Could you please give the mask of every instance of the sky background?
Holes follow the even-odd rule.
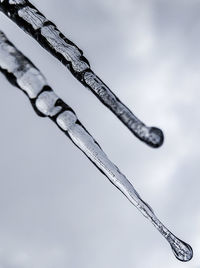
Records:
[[[43,0],[39,1],[33,0],[34,4],[61,29],[64,34],[82,49],[92,68],[125,104],[147,125],[160,127],[164,131],[165,141],[161,149],[153,149],[136,139],[126,127],[85,88],[56,60],[5,16],[0,13],[0,28],[15,45],[26,54],[44,74],[52,87],[76,112],[80,120],[95,138],[110,158],[131,181],[144,200],[150,204],[161,221],[177,236],[192,246],[194,251],[193,260],[187,263],[181,263],[174,256],[168,244],[156,230],[95,167],[50,120],[39,118],[34,112],[26,96],[16,88],[9,84],[2,74],[0,74],[0,115],[1,120],[0,147],[0,268],[103,268],[158,268],[200,268],[200,195],[199,166],[200,152],[199,144],[200,130],[199,118],[200,114],[200,74],[200,0],[118,0],[83,0]]]

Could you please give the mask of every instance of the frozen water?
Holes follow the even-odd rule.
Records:
[[[18,11],[19,16],[32,25],[32,27],[36,30],[42,27],[43,24],[46,20],[47,22],[46,18],[39,14],[38,13],[36,9],[31,8],[28,6],[26,7],[25,7],[19,10],[19,13]]]
[[[13,5],[18,4],[25,4],[26,2],[26,0],[9,0],[9,4]]]
[[[61,109],[61,107],[55,105],[56,101],[60,98],[52,91],[44,91],[38,96],[35,103],[36,107],[43,115],[48,116],[53,116],[57,114]]]
[[[0,34],[0,54],[1,68],[7,70],[8,73],[12,73],[15,77],[16,78],[16,82],[22,90],[24,90],[28,95],[30,99],[35,98],[42,89],[46,84],[46,80],[42,74],[24,57],[22,57],[21,53],[14,48],[6,39],[3,33],[1,31]]]
[[[67,43],[64,39],[60,37],[60,33],[53,24],[48,26],[45,26],[41,28],[41,34],[48,42],[51,47],[58,53],[62,54],[62,55],[66,60],[72,64],[72,67],[75,72],[82,72],[89,68],[89,65],[81,59],[81,54],[78,48],[73,45]]]
[[[118,168],[107,156],[95,140],[86,130],[80,122],[79,122],[75,113],[70,107],[63,102],[58,103],[59,98],[50,87],[44,87],[41,93],[36,97],[34,107],[37,110],[45,116],[52,118],[57,125],[67,134],[78,148],[85,153],[90,160],[102,171],[105,175],[130,201],[156,228],[169,243],[176,258],[182,261],[189,261],[193,255],[192,248],[174,235],[164,226],[156,216],[150,206],[142,199],[128,179],[122,174]],[[20,76],[23,78],[23,89],[18,82],[18,85],[23,91],[30,92],[35,92],[35,85],[41,85],[40,78],[43,77],[39,70],[34,67],[32,63],[19,52],[6,38],[4,34],[0,31],[0,70],[7,74],[12,73],[17,80],[18,70],[21,69]],[[36,69],[39,76],[29,70]],[[28,90],[26,91],[24,88],[27,84]],[[24,62],[27,67],[28,68],[24,68]],[[34,84],[29,82],[35,80]],[[6,77],[10,80],[10,75]],[[5,58],[5,50],[7,54]],[[38,78],[40,82],[36,82]],[[27,82],[25,81],[27,77]]]
[[[148,127],[137,118],[114,94],[90,68],[88,60],[83,55],[82,51],[61,33],[53,23],[48,20],[32,5],[31,6],[28,0],[24,1],[10,1],[9,4],[12,5],[11,9],[7,3],[7,5],[1,4],[0,9],[22,28],[38,41],[40,44],[64,64],[80,82],[89,88],[105,106],[107,106],[129,129],[134,135],[152,147],[156,148],[162,145],[164,138],[162,131],[160,129],[153,127]],[[16,8],[13,8],[14,3]],[[20,3],[22,5],[16,5]],[[22,25],[22,19],[24,23]]]

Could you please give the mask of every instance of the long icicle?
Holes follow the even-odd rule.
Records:
[[[98,144],[79,121],[74,111],[58,97],[47,83],[46,80],[39,70],[19,51],[14,46],[6,37],[3,32],[0,31],[0,71],[2,71],[10,82],[22,90],[29,98],[36,112],[41,116],[48,117],[56,123],[56,124],[73,142],[98,168],[110,181],[114,185],[126,196],[129,200],[156,228],[169,243],[170,244],[174,254],[180,261],[188,261],[192,258],[193,254],[192,248],[186,243],[180,240],[165,227],[156,216],[150,206],[142,200],[140,196],[130,182],[110,160]]]
[[[127,127],[136,137],[150,146],[156,148],[162,145],[164,138],[162,131],[155,127],[148,127],[135,116],[119,99],[108,87],[90,68],[88,60],[83,56],[83,52],[60,32],[54,24],[50,21],[41,13],[27,0],[0,0],[0,9],[21,28],[37,40],[40,45],[41,45],[66,66],[71,72],[81,83],[92,91],[100,101],[112,111]]]

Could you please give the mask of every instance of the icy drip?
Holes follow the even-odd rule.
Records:
[[[27,95],[31,99],[35,109],[41,115],[51,118],[71,139],[78,148],[84,152],[87,156],[105,175],[131,202],[157,229],[169,243],[176,257],[182,261],[189,261],[193,256],[192,248],[187,244],[176,237],[160,222],[149,205],[143,201],[133,186],[125,176],[120,171],[117,166],[112,163],[107,156],[94,139],[85,129],[79,121],[74,111],[57,96],[49,86],[46,86],[46,80],[37,68],[20,52],[10,43],[2,32],[0,32],[0,70],[4,72],[7,76],[8,80],[13,81],[15,78],[15,82]],[[11,80],[11,74],[13,75]]]
[[[123,104],[121,102],[110,90],[101,80],[102,79],[98,78],[96,74],[91,71],[86,71],[84,74],[84,79],[85,83],[89,86],[98,97],[100,96],[102,102],[114,112],[115,114],[138,138],[155,147],[163,142],[163,135],[161,130],[157,128],[153,127],[148,127],[143,123]]]
[[[81,83],[89,88],[105,106],[106,106],[121,120],[134,135],[147,144],[155,148],[161,146],[164,138],[161,130],[154,127],[148,127],[137,118],[114,94],[98,77],[90,68],[88,60],[83,56],[83,52],[74,44],[61,33],[53,23],[47,20],[45,16],[38,11],[28,0],[1,0],[0,9],[16,23],[33,37],[46,49],[64,64]]]
[[[186,262],[192,259],[193,255],[193,251],[191,246],[178,238],[165,227],[159,220],[155,215],[153,211],[151,209],[151,213],[145,216],[147,216],[147,217],[157,229],[169,243],[171,247],[172,251],[177,259],[181,261]],[[146,213],[145,211],[144,214]]]

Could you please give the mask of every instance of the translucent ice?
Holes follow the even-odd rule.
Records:
[[[192,257],[193,254],[192,249],[189,245],[179,239],[170,232],[159,220],[150,206],[142,199],[128,179],[108,157],[95,140],[83,126],[78,119],[74,111],[57,96],[49,86],[44,87],[41,91],[41,77],[43,77],[39,70],[20,52],[7,40],[4,34],[0,32],[0,70],[4,72],[9,80],[12,81],[13,77],[17,80],[20,77],[24,83],[18,83],[19,87],[28,94],[29,98],[34,94],[36,85],[39,86],[38,92],[40,92],[32,103],[36,111],[39,111],[41,114],[50,118],[59,126],[61,130],[67,134],[77,147],[87,155],[87,156],[103,173],[130,201],[156,228],[169,243],[176,257],[182,261],[189,261]]]
[[[153,127],[148,127],[137,118],[114,94],[110,89],[90,68],[88,60],[83,56],[83,52],[60,32],[57,27],[42,14],[32,5],[30,4],[28,0],[10,0],[9,4],[2,2],[0,9],[10,18],[15,22],[24,30],[30,34],[34,38],[46,49],[64,64],[71,72],[83,85],[88,87],[106,107],[107,107],[121,120],[134,135],[152,147],[156,148],[162,145],[164,138],[162,131],[160,129]]]

